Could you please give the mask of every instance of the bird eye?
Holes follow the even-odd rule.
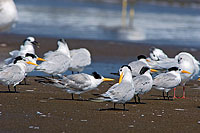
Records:
[[[181,69],[177,69],[180,71],[181,71]]]

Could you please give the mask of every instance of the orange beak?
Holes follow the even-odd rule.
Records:
[[[29,64],[39,66],[39,65],[29,61],[25,63]]]
[[[47,61],[45,59],[41,58],[40,59],[38,56],[37,61]]]

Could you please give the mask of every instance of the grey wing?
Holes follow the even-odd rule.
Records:
[[[39,69],[49,72],[48,73],[58,72],[56,73],[62,73],[63,69],[64,70],[66,71],[70,63],[70,61],[71,61],[69,57],[63,54],[55,53],[51,55],[46,58],[43,59],[47,60],[43,62],[36,68]]]
[[[135,89],[136,92],[142,89],[147,89],[152,87],[152,83],[151,79],[147,78],[149,77],[143,76],[138,76],[134,78],[133,79],[134,86],[136,90]]]
[[[86,87],[90,86],[91,85],[91,81],[87,74],[82,73],[80,74],[75,74],[67,76],[64,80],[63,78],[63,81],[66,82],[66,86],[70,87],[69,88],[77,90],[78,88],[78,90],[82,90]]]
[[[4,67],[2,71],[0,73],[0,79],[4,81],[6,80],[10,80],[14,82],[16,81],[23,80],[24,76],[21,71],[21,70],[18,66],[10,65],[11,66]]]
[[[45,56],[43,57],[47,57],[46,58],[52,55],[53,53],[53,51],[49,51],[43,55]]]
[[[83,48],[78,49],[70,50],[70,54],[72,59],[71,65],[69,66],[75,67],[73,66],[83,67],[91,64],[91,57],[90,53],[87,49]]]
[[[175,79],[178,78],[174,75],[169,73],[162,73],[164,74],[160,74],[155,77],[153,83],[154,86],[159,87],[168,88],[172,87],[177,86],[180,82]]]
[[[110,99],[116,100],[123,99],[124,96],[127,95],[130,90],[133,89],[131,85],[130,84],[126,84],[120,83],[122,84],[117,83],[115,84],[110,88],[109,89],[105,94],[104,97],[107,97],[105,96],[112,98]]]

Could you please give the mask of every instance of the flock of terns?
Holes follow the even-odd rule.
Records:
[[[54,51],[50,51],[44,54],[44,58],[39,58],[35,53],[34,46],[39,46],[39,44],[34,37],[27,37],[24,41],[22,45],[20,46],[20,50],[16,50],[9,52],[10,58],[4,60],[5,64],[0,70],[0,83],[7,86],[10,92],[10,85],[13,85],[16,93],[16,86],[24,80],[31,71],[35,70],[45,72],[53,77],[41,77],[37,81],[44,84],[51,85],[56,87],[61,88],[72,95],[72,99],[74,99],[74,94],[78,94],[80,97],[80,94],[95,89],[104,81],[114,81],[114,79],[109,78],[105,78],[97,72],[93,72],[91,75],[84,73],[79,73],[87,66],[91,64],[91,55],[89,51],[84,48],[69,50],[68,46],[64,39],[57,40],[58,49]],[[161,49],[155,48],[150,48],[150,58],[143,55],[139,55],[137,61],[130,62],[129,64],[121,66],[118,72],[111,74],[119,75],[119,81],[113,85],[104,93],[99,95],[95,98],[91,98],[88,100],[95,102],[101,102],[108,101],[114,103],[114,110],[117,103],[123,104],[123,109],[126,110],[125,106],[126,102],[131,100],[131,99],[135,98],[135,102],[140,102],[140,96],[148,92],[153,88],[163,91],[163,98],[170,98],[168,94],[170,90],[174,89],[174,98],[177,98],[175,94],[175,88],[179,85],[183,86],[183,97],[180,98],[185,98],[185,83],[199,73],[199,63],[190,53],[182,52],[175,56],[175,58],[169,58]],[[72,71],[72,75],[63,76],[62,74],[68,70]],[[38,66],[37,61],[42,61]],[[165,91],[167,94],[165,97]]]

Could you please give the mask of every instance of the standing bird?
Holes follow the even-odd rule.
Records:
[[[114,79],[106,78],[105,78],[96,72],[93,72],[92,75],[86,74],[85,73],[75,74],[69,75],[65,77],[64,75],[62,79],[56,79],[44,77],[41,78],[43,78],[42,80],[38,80],[40,83],[49,84],[65,90],[69,93],[72,94],[72,101],[74,98],[73,94],[78,94],[79,96],[79,98],[81,98],[80,95],[81,94],[97,88],[103,81],[114,81]]]
[[[60,41],[59,39],[57,43],[58,45],[58,49],[55,51],[50,51],[44,54],[44,58],[46,61],[41,63],[36,69],[37,70],[47,73],[47,74],[51,74],[53,76],[61,76],[61,74],[68,70],[68,68],[70,65],[71,59],[69,49],[67,44],[64,39],[60,39]]]
[[[1,71],[0,72],[0,83],[1,83],[8,86],[8,90],[10,91],[10,85],[13,85],[15,90],[16,93],[16,85],[20,83],[25,77],[25,73],[26,65],[25,63],[34,65],[38,65],[29,61],[27,61],[23,58],[21,56],[17,56],[19,57],[16,57],[13,63],[3,67]]]
[[[25,54],[28,53],[35,54],[35,51],[33,46],[35,45],[38,46],[39,44],[35,39],[34,37],[28,37],[23,41],[23,45],[20,46],[20,50],[14,50],[10,52],[9,53],[11,57],[4,60],[5,64],[7,65],[13,62],[14,59],[18,56],[26,57],[25,56]]]
[[[79,48],[81,49],[76,49],[70,50],[71,61],[70,65],[68,69],[71,71],[72,71],[72,75],[73,73],[74,72],[78,72],[78,73],[84,70],[84,66],[85,67],[91,64],[91,56],[90,52],[87,49],[83,48]]]
[[[131,100],[133,97],[135,93],[135,90],[133,81],[131,71],[131,67],[127,65],[125,65],[121,67],[119,71],[120,74],[119,83],[114,84],[113,86],[108,89],[108,91],[100,95],[103,96],[98,98],[91,100],[95,102],[100,102],[109,101],[114,103],[114,108],[115,110],[115,105],[116,103],[120,103],[123,104],[124,110],[126,110],[125,108],[125,104],[126,102]]]
[[[169,97],[168,92],[172,89],[178,86],[181,82],[181,77],[180,73],[185,73],[189,75],[191,74],[190,72],[180,69],[177,67],[172,67],[168,69],[168,72],[164,73],[162,73],[158,75],[154,78],[153,84],[153,88],[157,89],[158,90],[162,90],[163,92],[163,96],[165,100],[165,97],[164,92],[168,93],[167,94],[168,99],[169,101]],[[175,97],[175,92],[174,95]]]
[[[16,21],[18,16],[17,11],[15,4],[13,0],[0,0],[0,21],[1,19],[0,24],[0,31],[5,31],[10,29]]]
[[[143,95],[145,93],[149,92],[151,90],[153,82],[152,75],[151,77],[150,71],[153,72],[157,72],[157,70],[151,69],[148,67],[142,67],[142,69],[140,71],[140,75],[133,78],[133,81],[135,89],[135,94],[134,99],[135,97],[135,101],[137,104],[136,96],[138,97],[138,101],[140,104],[140,99],[139,95],[141,94]]]
[[[199,73],[199,65],[200,65],[199,61],[196,60],[190,53],[182,52],[178,54],[175,58],[177,60],[178,60],[179,69],[180,67],[183,70],[185,70],[191,73],[190,75],[186,74],[181,74],[181,86],[183,86],[183,94],[182,98],[184,99],[186,98],[185,95],[185,83],[191,79],[192,78]],[[174,98],[176,98],[175,96]],[[175,90],[174,91],[175,93]]]
[[[139,60],[135,61],[134,61],[128,64],[129,67],[130,65],[132,72],[131,70],[133,78],[135,76],[139,76],[140,74],[140,70],[144,67],[148,67],[149,66],[147,62],[150,60],[146,59],[146,56],[142,55],[140,55],[136,58]]]

